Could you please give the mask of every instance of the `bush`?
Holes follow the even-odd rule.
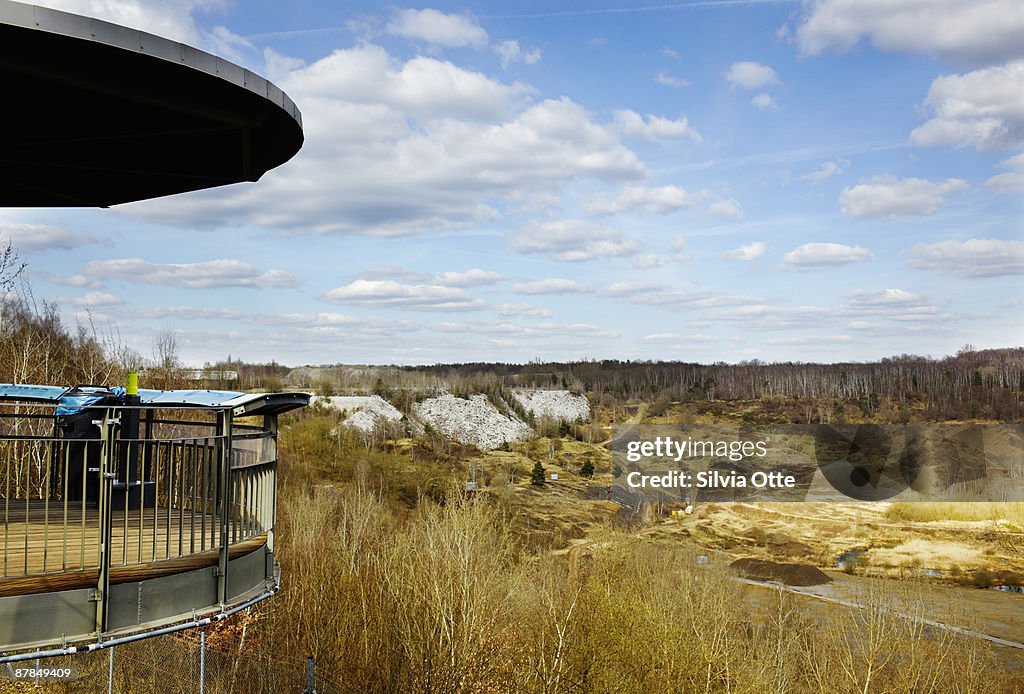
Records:
[[[580,474],[584,477],[588,478],[592,478],[595,472],[595,468],[591,460],[586,460],[583,464],[580,469]]]
[[[974,587],[986,589],[995,585],[995,579],[991,572],[984,569],[979,569],[974,571],[971,578],[971,583]]]

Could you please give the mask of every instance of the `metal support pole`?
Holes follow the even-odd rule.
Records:
[[[101,425],[101,451],[99,463],[99,505],[100,561],[96,597],[97,606],[96,613],[96,625],[97,635],[102,635],[107,629],[109,578],[111,559],[112,529],[111,524],[111,506],[113,491],[114,445],[113,434],[114,422],[110,415],[110,410],[106,410]]]
[[[220,520],[220,554],[218,568],[218,601],[223,605],[228,601],[228,569],[230,546],[231,490],[232,434],[233,414],[231,410],[224,410],[218,414],[218,441],[219,447],[217,459],[219,484]]]
[[[275,552],[275,544],[274,529],[276,525],[276,515],[278,455],[277,445],[278,435],[278,419],[276,414],[264,415],[264,430],[270,432],[269,444],[272,448],[268,457],[273,461],[271,469],[272,473],[272,487],[270,491],[269,500],[268,518],[269,526],[265,528],[267,535],[267,549],[271,552]]]
[[[200,647],[200,668],[199,691],[200,694],[205,694],[205,667],[206,645],[206,632],[205,628],[201,630]]]
[[[108,668],[108,685],[107,690],[108,694],[112,694],[114,663],[114,655],[115,647],[112,645],[109,649]]]
[[[307,687],[302,694],[317,694],[314,685],[314,660],[313,656],[307,656]]]

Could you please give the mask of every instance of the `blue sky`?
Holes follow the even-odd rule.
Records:
[[[227,357],[289,363],[418,363],[547,359],[866,360],[905,352],[942,356],[967,343],[987,347],[1023,345],[1024,7],[1016,0],[961,0],[636,3],[446,3],[381,6],[373,3],[66,0],[46,5],[138,27],[207,49],[267,76],[289,93],[303,112],[307,144],[294,159],[257,182],[102,210],[0,210],[0,235],[11,238],[29,265],[34,294],[57,302],[69,321],[88,321],[149,357],[156,332],[174,330],[183,360],[194,365]]]

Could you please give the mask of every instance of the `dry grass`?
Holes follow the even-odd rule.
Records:
[[[708,566],[697,565],[698,549],[676,540],[663,542],[612,528],[591,530],[586,543],[561,554],[539,548],[515,529],[521,520],[510,514],[496,495],[466,496],[455,487],[447,460],[394,462],[406,479],[387,471],[388,455],[354,447],[337,450],[314,440],[326,427],[307,423],[287,434],[275,550],[284,568],[282,592],[255,610],[244,630],[227,625],[216,633],[217,653],[208,659],[207,691],[213,694],[269,694],[301,690],[302,658],[311,653],[323,678],[317,691],[390,692],[794,692],[1013,692],[1014,682],[994,669],[987,645],[949,631],[928,629],[918,616],[900,614],[894,606],[924,604],[912,596],[888,594],[884,586],[859,600],[869,608],[830,607],[828,618],[781,590],[755,599],[714,556]],[[195,647],[183,648],[180,640],[160,638],[120,650],[115,692],[196,692]],[[103,655],[75,661],[94,675],[58,691],[106,691]],[[421,479],[449,479],[444,488],[406,500]],[[528,514],[529,506],[517,506],[516,515]]]
[[[967,522],[994,521],[992,522],[1004,521],[1019,527],[1024,527],[1024,503],[1018,502],[906,502],[902,503],[893,503],[886,512],[887,519],[912,522],[958,521]]]

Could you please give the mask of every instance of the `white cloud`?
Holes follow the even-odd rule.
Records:
[[[664,86],[675,88],[683,88],[691,86],[693,83],[688,80],[677,77],[665,71],[660,71],[655,78],[655,82]]]
[[[678,235],[671,244],[670,249],[672,252],[672,259],[683,264],[689,264],[693,258],[686,253],[687,243],[686,239],[683,235]]]
[[[512,303],[501,304],[496,307],[497,315],[504,317],[517,317],[543,319],[549,318],[553,315],[550,310],[530,304]]]
[[[584,212],[591,215],[611,215],[638,210],[659,214],[665,214],[692,207],[708,197],[709,191],[703,190],[693,193],[673,184],[659,187],[625,186],[616,197],[598,196],[592,197],[583,203]]]
[[[499,56],[502,67],[505,68],[512,64],[521,62],[529,65],[537,64],[542,58],[542,51],[538,48],[534,48],[527,50],[522,48],[517,41],[511,40],[506,40],[493,45],[492,50]]]
[[[641,338],[642,342],[650,344],[674,344],[680,346],[696,342],[706,343],[715,341],[715,338],[699,334],[656,333],[645,336]]]
[[[870,260],[873,256],[867,249],[857,246],[850,246],[834,243],[807,243],[785,254],[780,269],[795,271],[808,270],[817,270]]]
[[[49,281],[60,285],[79,288],[97,288],[102,287],[102,282],[96,279],[79,274],[69,275],[59,275],[55,273],[45,272],[41,275]]]
[[[775,331],[793,328],[802,328],[817,327],[835,317],[835,309],[831,307],[811,306],[797,306],[793,307],[762,303],[758,304],[741,304],[717,314],[719,319],[742,324],[747,329],[769,331]]]
[[[681,56],[677,51],[670,47],[664,46],[661,50],[661,54],[665,57],[674,60],[679,60]]]
[[[446,272],[441,274],[436,277],[436,282],[442,286],[457,287],[464,287],[486,285],[494,284],[506,279],[503,275],[492,271],[486,271],[478,268],[474,268],[464,272]]]
[[[365,45],[337,52],[291,74],[279,84],[302,106],[306,141],[303,150],[285,166],[268,173],[257,186],[241,186],[189,194],[187,204],[158,201],[133,204],[123,209],[167,223],[184,223],[209,227],[251,224],[292,232],[353,233],[382,236],[401,236],[464,228],[489,223],[501,217],[505,207],[537,196],[558,194],[564,184],[589,179],[615,184],[641,180],[648,174],[638,156],[622,145],[614,128],[597,122],[584,108],[566,98],[530,104],[524,98],[533,91],[521,83],[506,84],[433,58],[419,57],[401,63],[376,46]]]
[[[714,308],[732,306],[749,306],[762,303],[757,297],[708,291],[688,291],[672,290],[659,286],[644,291],[639,283],[631,288],[631,283],[617,283],[609,287],[605,293],[610,293],[614,290],[618,296],[624,296],[633,304],[658,306],[670,310],[685,310]]]
[[[99,279],[118,279],[139,283],[197,289],[232,287],[288,287],[297,285],[296,277],[287,272],[274,269],[262,271],[243,261],[232,259],[222,259],[186,264],[163,264],[151,263],[139,258],[90,261],[79,270],[80,274]]]
[[[512,236],[510,240],[514,249],[523,253],[543,253],[556,260],[565,261],[583,261],[606,257],[615,257],[633,254],[637,249],[637,244],[617,230],[580,220],[560,220],[528,225]]]
[[[709,213],[714,216],[719,218],[731,220],[739,220],[743,219],[743,212],[741,207],[737,201],[729,199],[727,200],[719,200],[711,204],[708,209]]]
[[[565,325],[548,322],[523,325],[506,322],[492,322],[475,321],[471,322],[446,322],[433,326],[435,330],[442,332],[512,336],[523,338],[556,338],[566,336],[577,336],[607,338],[619,337],[621,333],[611,330],[607,330],[593,324],[579,323]],[[516,344],[513,342],[501,341],[506,344]]]
[[[386,107],[386,111],[374,111],[378,117],[396,112],[421,120],[439,117],[493,120],[507,116],[533,90],[520,83],[504,84],[481,73],[459,67],[448,61],[419,55],[403,63],[396,60],[380,46],[366,44],[354,48],[336,50],[330,55],[291,73],[279,85],[296,99],[301,100],[307,136],[318,135],[326,115],[346,115],[331,113],[333,108]],[[372,136],[381,133],[378,127],[367,133]],[[307,123],[307,115],[313,115],[314,123]],[[335,137],[346,135],[343,131],[334,131]],[[372,115],[359,112],[348,115]]]
[[[734,87],[740,87],[748,90],[752,90],[779,83],[778,75],[773,68],[756,62],[749,61],[735,62],[725,74],[726,80]]]
[[[879,332],[884,328],[881,324],[868,321],[853,321],[848,323],[846,327],[851,330],[870,332]]]
[[[920,244],[911,249],[908,264],[913,267],[948,272],[964,277],[989,277],[1024,274],[1024,242],[1017,241],[986,239],[972,239],[962,242],[953,240],[929,244]]]
[[[574,280],[563,278],[552,278],[549,279],[520,283],[513,286],[513,291],[530,295],[553,294],[586,293],[592,291],[591,288]]]
[[[75,233],[51,225],[23,223],[12,223],[0,222],[0,242],[10,241],[14,248],[19,251],[70,250],[84,245],[98,243],[95,238],[87,234]]]
[[[221,56],[236,63],[244,63],[248,55],[255,52],[256,48],[248,39],[232,32],[223,26],[216,26],[204,35],[206,45],[213,54]]]
[[[656,254],[646,254],[646,255],[635,257],[630,264],[636,269],[644,270],[653,269],[660,267],[664,264],[664,260]]]
[[[767,248],[766,244],[762,242],[754,242],[723,253],[722,257],[726,259],[744,261],[753,261],[758,259],[763,256]]]
[[[821,183],[831,178],[844,172],[850,166],[850,161],[842,158],[837,159],[824,162],[823,164],[816,169],[801,176],[801,180],[805,180],[815,184]]]
[[[423,10],[407,9],[397,10],[388,24],[387,29],[389,33],[413,40],[421,40],[437,46],[454,47],[462,47],[466,46],[483,47],[488,43],[488,34],[479,24],[474,16],[450,14],[428,8]]]
[[[413,285],[390,280],[364,280],[360,279],[342,287],[335,288],[327,292],[324,298],[331,303],[426,310],[449,311],[477,310],[485,307],[484,302],[471,298],[463,289],[438,285]]]
[[[924,296],[896,288],[889,288],[875,291],[859,290],[849,295],[848,302],[841,310],[844,316],[857,318],[860,322],[864,318],[886,319],[902,323],[934,324],[955,319],[952,314],[944,313]]]
[[[623,134],[630,138],[657,141],[687,138],[696,143],[702,142],[703,138],[688,122],[686,116],[673,120],[649,114],[645,117],[634,111],[628,109],[615,111],[615,120]]]
[[[945,203],[947,196],[967,190],[968,186],[964,180],[950,178],[940,184],[917,178],[897,179],[892,176],[883,176],[843,189],[839,198],[844,215],[855,218],[879,217],[889,219],[897,219],[903,217],[929,215],[934,213]]]
[[[1024,171],[1024,152],[1022,152],[1006,159],[999,163],[998,166],[1017,170]]]
[[[767,339],[766,344],[778,346],[805,345],[838,344],[844,344],[851,341],[850,336],[840,335],[835,335],[827,336],[816,335],[812,336],[798,336],[782,338]]]
[[[850,306],[859,308],[870,307],[913,306],[927,303],[926,297],[896,288],[886,288],[888,289],[874,291],[860,290],[855,291],[849,296]]]
[[[751,105],[759,110],[778,110],[779,108],[778,104],[773,96],[765,92],[762,92],[752,97],[750,101]]]
[[[259,325],[278,326],[297,326],[316,327],[339,326],[351,326],[363,321],[350,315],[333,312],[318,312],[314,313],[260,314],[250,317],[247,322]]]
[[[269,47],[263,49],[264,65],[265,63],[264,72],[267,78],[276,83],[287,78],[290,73],[296,71],[300,70],[305,67],[306,63],[301,59],[283,55]]]
[[[1020,153],[1000,162],[998,166],[1005,168],[1013,169],[1013,172],[995,175],[986,181],[987,186],[999,192],[1024,192],[1024,153]]]
[[[998,192],[1005,193],[1013,193],[1024,192],[1024,173],[1011,172],[1009,173],[998,174],[990,178],[986,182],[986,186]]]
[[[97,308],[106,308],[120,305],[124,303],[122,298],[107,292],[94,291],[72,300],[72,304],[82,307]]]
[[[798,44],[805,55],[816,55],[828,50],[847,51],[865,37],[881,50],[927,54],[949,60],[979,63],[996,62],[1024,54],[1024,43],[1020,40],[1024,29],[1024,10],[1018,0],[916,0],[896,2],[889,0],[822,0],[811,5],[810,14],[796,32]]]
[[[645,281],[622,281],[613,283],[601,291],[601,293],[608,296],[623,297],[633,296],[638,294],[651,293],[665,291],[666,287],[662,284],[657,282]]]
[[[158,319],[171,318],[185,320],[238,320],[244,317],[241,311],[226,309],[215,309],[181,306],[153,306],[134,310],[130,312],[131,317],[149,319]]]
[[[911,132],[911,142],[921,146],[947,146],[962,147],[973,146],[982,151],[996,150],[1024,143],[1024,60],[1019,60],[999,66],[988,67],[964,74],[946,75],[936,78],[931,85],[923,106],[934,116]]]

